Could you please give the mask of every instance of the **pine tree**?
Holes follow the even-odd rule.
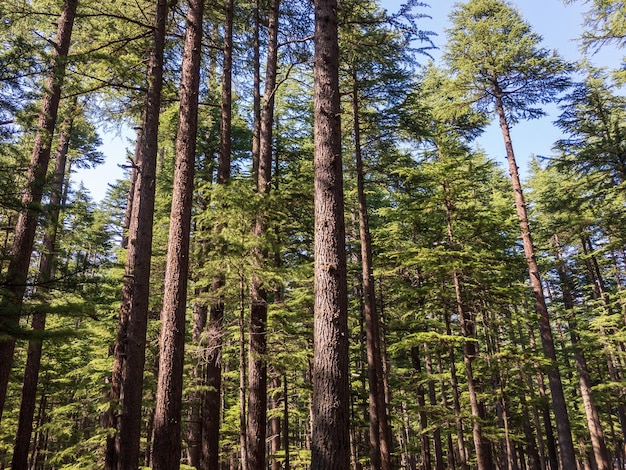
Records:
[[[204,9],[204,0],[191,0],[188,4],[185,43],[183,53],[180,99],[179,124],[176,141],[176,162],[168,241],[167,264],[165,274],[164,296],[161,317],[162,324],[159,353],[159,369],[152,455],[153,469],[176,469],[180,467],[183,378],[183,370],[187,297],[187,282],[189,270],[189,242],[191,226],[193,186],[198,122],[198,96],[200,76],[201,45]]]
[[[313,395],[312,411],[311,466],[312,470],[328,470],[349,467],[349,388],[346,267],[342,174],[340,108],[338,65],[339,58],[337,20],[337,3],[333,0],[323,0],[315,3],[314,99],[315,106],[314,129],[315,137],[315,293],[314,352],[312,369]]]
[[[546,303],[517,165],[510,134],[510,126],[520,119],[534,118],[542,115],[543,111],[534,105],[554,101],[558,94],[570,84],[567,75],[569,66],[548,50],[539,48],[540,38],[511,6],[499,0],[473,0],[466,4],[457,6],[451,15],[452,27],[449,32],[450,39],[446,59],[454,75],[462,99],[469,101],[485,113],[495,112],[500,124],[512,181],[515,201],[532,290],[535,298],[535,308],[539,318],[539,328],[545,357],[551,362],[548,369],[552,401],[557,427],[562,463],[565,468],[575,468],[576,462],[570,422]]]

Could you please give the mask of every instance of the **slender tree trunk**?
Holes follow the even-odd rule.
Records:
[[[586,360],[579,344],[574,308],[574,300],[570,280],[564,262],[561,257],[558,237],[555,238],[557,269],[561,286],[564,306],[570,314],[569,327],[570,336],[582,400],[596,465],[599,470],[609,470],[611,466],[609,456],[604,437],[604,433],[597,409],[591,394],[592,383]]]
[[[267,342],[267,289],[258,273],[253,273],[251,280],[251,299],[248,372],[249,376],[248,415],[248,434],[247,438],[249,466],[250,470],[265,470],[267,411],[267,362],[266,358]],[[268,196],[271,188],[272,168],[272,132],[274,120],[274,101],[277,73],[279,0],[272,0],[270,4],[268,48],[263,103],[261,114],[259,145],[259,160],[257,180],[257,192],[264,199]],[[252,235],[260,242],[268,229],[268,219],[266,214],[258,213]],[[257,268],[261,269],[268,256],[267,251],[256,247],[255,254]]]
[[[260,0],[254,0],[253,11],[253,78],[253,113],[254,117],[253,121],[252,144],[252,173],[253,181],[258,181],[258,177],[260,146],[261,104],[260,81],[260,42],[259,38],[260,28]]]
[[[287,376],[285,373],[283,376],[283,394],[284,398],[283,409],[283,446],[285,453],[284,470],[290,470],[290,445],[289,436],[290,432],[289,419],[289,401]]]
[[[170,219],[163,305],[161,315],[162,330],[160,340],[159,371],[157,389],[152,456],[152,462],[154,470],[175,470],[180,467],[181,449],[182,397],[185,335],[185,322],[187,299],[187,282],[189,270],[189,247],[198,119],[198,98],[200,75],[202,24],[204,13],[204,0],[188,0],[185,43],[183,52],[181,82],[179,96],[180,100],[179,123],[176,141],[176,162]]]
[[[18,326],[32,252],[37,224],[40,213],[39,207],[45,186],[51,151],[52,139],[56,124],[67,59],[78,0],[65,0],[62,12],[59,18],[53,49],[51,72],[44,84],[44,95],[37,125],[37,130],[26,180],[25,190],[22,195],[20,211],[15,229],[10,261],[4,284],[5,293],[0,304],[0,312],[8,329]],[[10,338],[0,341],[0,421],[4,408],[16,341]]]
[[[276,457],[281,447],[281,416],[279,412],[280,408],[281,382],[281,377],[274,371],[272,382],[273,393],[271,395],[271,408],[274,412],[274,415],[269,419],[270,437],[269,435],[270,449],[270,453],[273,457],[271,463],[271,470],[281,470],[280,462]]]
[[[347,307],[347,282],[345,244],[344,205],[342,181],[340,106],[338,63],[339,54],[338,39],[337,0],[317,0],[315,4],[314,99],[314,174],[315,198],[314,203],[315,223],[314,259],[315,267],[314,333],[312,424],[311,448],[312,453],[311,470],[335,470],[349,468],[349,385]]]
[[[219,462],[219,447],[222,370],[221,362],[223,341],[224,299],[221,291],[225,285],[225,275],[222,271],[213,275],[211,290],[217,298],[211,304],[210,310],[207,347],[209,352],[206,367],[206,389],[203,395],[202,455],[202,468],[218,468]],[[230,180],[231,169],[232,111],[232,64],[233,42],[233,0],[226,0],[224,7],[225,18],[224,31],[221,102],[220,140],[217,177],[217,185],[226,185]],[[221,222],[213,229],[217,240],[224,227]]]
[[[424,343],[425,359],[425,367],[427,376],[429,377],[428,382],[428,391],[429,403],[432,408],[436,408],[437,404],[435,385],[435,381],[430,378],[435,374],[432,365],[432,360],[428,349],[428,345]],[[435,468],[438,470],[444,470],[443,451],[441,436],[441,431],[440,427],[436,427],[433,431],[433,445],[435,453]]]
[[[50,195],[48,223],[44,236],[38,279],[38,292],[45,298],[50,286],[53,275],[53,268],[55,257],[56,240],[62,203],[63,189],[66,173],[66,165],[75,110],[75,102],[68,110],[60,133],[53,180]],[[13,454],[12,469],[26,468],[34,415],[42,349],[42,339],[36,338],[29,341],[22,391],[19,419]],[[46,312],[36,312],[33,316],[31,324],[33,331],[41,332],[45,329],[46,317]]]
[[[457,310],[462,336],[467,339],[463,341],[463,360],[466,372],[468,392],[472,417],[472,421],[474,446],[479,470],[496,470],[492,455],[490,442],[483,436],[482,423],[484,419],[484,406],[478,397],[479,391],[479,386],[475,378],[472,363],[478,352],[475,340],[475,322],[465,303],[460,277],[454,268],[452,274]],[[446,195],[445,206],[448,238],[452,246],[456,245],[452,223],[453,204]],[[448,184],[444,182],[444,192],[447,196],[449,191]]]
[[[201,468],[202,450],[202,394],[197,391],[191,392],[190,401],[188,431],[187,439],[188,441],[188,452],[189,464],[196,468]],[[202,295],[202,288],[197,288],[195,292],[196,301],[193,305],[193,324],[192,341],[200,350],[204,331],[206,327],[208,312],[208,308],[207,304],[203,299],[199,299]],[[191,380],[193,385],[197,386],[204,383],[204,360],[199,357],[200,355],[199,350],[194,357],[194,363]]]
[[[106,470],[126,470],[138,467],[140,444],[142,409],[143,379],[149,296],[150,264],[151,259],[156,175],[157,143],[160,109],[167,10],[167,0],[157,0],[154,33],[148,73],[148,83],[142,129],[138,142],[139,148],[136,161],[138,176],[135,185],[131,222],[129,229],[128,247],[117,338],[115,347],[111,394],[113,411],[115,415],[116,436],[108,440],[105,465]]]
[[[240,338],[239,347],[239,402],[240,408],[239,413],[240,429],[239,436],[240,444],[241,466],[241,470],[248,470],[248,456],[246,410],[246,366],[245,329],[245,290],[243,273],[241,273],[240,284],[240,304],[239,327],[239,334]]]
[[[510,135],[510,132],[501,96],[499,94],[496,98],[496,111],[499,118],[501,131],[503,136],[513,187],[516,208],[520,226],[525,256],[528,268],[531,287],[535,300],[535,309],[539,319],[539,329],[544,355],[550,363],[547,370],[551,392],[552,404],[555,416],[562,465],[564,469],[576,468],[576,460],[568,412],[558,365],[550,321],[542,286],[540,274],[535,255],[535,249],[532,237],[523,193]]]
[[[359,103],[358,84],[355,70],[353,70],[352,108],[356,165],[359,220],[359,231],[361,247],[361,258],[367,357],[368,369],[370,444],[371,470],[391,470],[390,450],[391,442],[391,434],[388,424],[383,382],[383,367],[380,346],[379,322],[376,310],[375,285],[373,272],[372,251],[367,204],[365,193],[364,173],[360,140]]]
[[[422,372],[419,349],[418,347],[411,347],[411,355],[412,365],[418,375],[419,382],[417,388],[417,403],[420,410],[418,414],[419,418],[420,443],[421,457],[421,468],[424,470],[429,470],[433,468],[428,431],[428,417],[426,410],[425,391],[422,378]]]
[[[470,470],[467,461],[467,455],[464,438],[464,428],[461,413],[459,387],[456,372],[456,365],[454,349],[455,349],[453,345],[449,346],[450,382],[452,390],[453,403],[457,433],[457,444],[461,470]],[[446,334],[451,335],[449,312],[445,312]]]

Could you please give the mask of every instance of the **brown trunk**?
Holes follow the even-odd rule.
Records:
[[[289,423],[289,401],[287,376],[286,373],[283,377],[283,394],[284,398],[283,409],[283,447],[285,451],[284,470],[290,470],[290,459],[289,444],[290,446],[289,435],[290,430]]]
[[[243,273],[240,273],[240,304],[239,327],[239,334],[240,338],[239,347],[239,402],[240,408],[239,412],[240,430],[239,436],[240,444],[241,466],[241,470],[248,470],[247,441],[246,404],[246,370],[245,326],[245,287]]]
[[[225,276],[221,271],[213,275],[211,291],[218,297],[212,303],[210,309],[208,344],[209,355],[207,359],[206,370],[206,388],[202,400],[202,468],[218,468],[219,462],[219,436],[221,420],[221,391],[222,375],[221,356],[223,341],[224,300],[221,291],[225,284]],[[227,0],[224,5],[225,20],[224,27],[223,60],[222,69],[220,138],[217,178],[217,184],[222,185],[229,183],[231,170],[232,100],[232,64],[233,42],[233,0]],[[219,239],[224,224],[219,223],[215,228],[215,238]]]
[[[433,468],[431,461],[432,461],[429,438],[427,433],[428,425],[428,416],[426,412],[426,403],[425,398],[426,394],[423,382],[422,372],[419,349],[418,347],[411,347],[411,357],[412,365],[418,375],[418,383],[416,393],[417,397],[419,424],[421,459],[421,466],[423,470],[429,470]]]
[[[315,221],[314,260],[315,267],[314,334],[312,422],[311,449],[312,453],[311,470],[329,470],[346,469],[349,465],[349,361],[347,315],[347,293],[343,188],[342,183],[341,135],[340,114],[338,26],[336,0],[317,0],[315,4],[314,99],[314,185],[315,189],[314,206]]]
[[[267,411],[267,365],[266,361],[267,339],[267,290],[257,273],[253,273],[251,280],[251,299],[248,373],[249,377],[248,414],[248,434],[247,438],[249,470],[265,470]],[[266,71],[259,140],[259,159],[257,179],[257,191],[264,199],[269,193],[271,188],[272,168],[272,131],[274,120],[274,101],[277,73],[279,0],[272,0],[270,4],[268,46]],[[266,214],[258,213],[252,235],[260,242],[268,229],[268,219]],[[267,252],[257,247],[254,251],[257,268],[261,269],[268,256]]]
[[[52,139],[56,123],[68,52],[77,8],[78,0],[65,0],[63,9],[58,20],[58,25],[54,43],[51,71],[44,84],[44,94],[40,113],[24,191],[22,195],[20,211],[15,229],[13,245],[10,254],[11,258],[4,283],[5,293],[1,301],[0,306],[6,327],[5,333],[11,333],[10,329],[18,325],[33,247],[37,223],[40,213],[39,207],[46,182],[46,175],[50,159]],[[0,421],[4,407],[16,340],[10,338],[0,341]]]
[[[183,52],[181,82],[179,96],[180,100],[179,123],[176,141],[176,161],[170,218],[163,304],[161,315],[161,326],[159,365],[152,454],[152,465],[155,470],[177,470],[180,466],[181,448],[182,396],[185,335],[185,320],[187,300],[187,282],[189,270],[189,247],[198,119],[198,97],[200,74],[202,27],[204,11],[204,0],[188,0],[185,43]]]
[[[535,255],[535,249],[528,220],[527,211],[512,144],[507,120],[501,95],[496,95],[496,112],[499,118],[501,131],[503,136],[512,182],[516,208],[519,221],[525,256],[528,268],[531,288],[535,299],[535,310],[539,318],[538,322],[543,351],[546,358],[550,363],[547,369],[551,393],[552,403],[557,428],[558,440],[562,465],[564,469],[576,468],[576,460],[569,418],[560,373],[558,367],[553,337],[550,325],[550,320],[543,291],[540,274]]]
[[[202,448],[202,393],[197,391],[193,391],[190,396],[190,401],[188,431],[187,439],[188,443],[188,454],[189,464],[196,468],[201,468]],[[202,296],[202,288],[197,288],[195,292],[196,301],[193,305],[193,322],[192,341],[200,350],[204,331],[206,327],[208,312],[208,307],[205,301],[198,298]],[[199,358],[199,351],[195,353],[191,379],[193,387],[203,384],[204,368],[203,360]]]
[[[425,368],[427,376],[429,377],[428,382],[428,391],[429,403],[432,409],[436,409],[437,403],[435,385],[435,381],[430,378],[435,374],[432,366],[432,362],[427,344],[424,344],[425,360]],[[435,455],[435,468],[438,470],[444,470],[443,451],[441,436],[441,430],[438,425],[433,431],[433,440]]]
[[[269,419],[270,434],[269,438],[270,446],[270,454],[272,455],[271,470],[281,470],[281,466],[279,461],[276,457],[281,447],[281,420],[279,411],[280,409],[281,380],[279,374],[278,376],[275,371],[272,381],[273,394],[272,392],[270,407],[274,412],[273,416]]]
[[[142,129],[138,142],[139,148],[136,162],[138,175],[134,193],[122,297],[114,359],[111,393],[112,411],[116,414],[115,421],[116,434],[108,440],[105,465],[106,470],[138,468],[142,413],[143,379],[149,296],[150,265],[151,261],[158,133],[163,69],[163,62],[168,0],[157,0],[154,33],[148,73],[148,83]]]
[[[202,401],[202,455],[200,468],[219,468],[219,432],[221,421],[220,409],[221,405],[222,361],[221,356],[224,332],[223,331],[224,303],[222,298],[218,297],[217,301],[213,302],[210,308],[207,345],[208,353],[205,366],[205,383],[206,389],[203,394]],[[215,275],[212,282],[212,292],[219,292],[224,283],[224,277]]]
[[[449,348],[449,354],[450,358],[449,362],[450,366],[450,383],[452,390],[453,403],[455,418],[455,422],[457,430],[457,445],[460,464],[462,470],[470,470],[467,461],[467,454],[464,439],[464,429],[461,414],[459,386],[456,371],[455,349],[452,344]],[[451,335],[449,312],[445,312],[446,334]]]
[[[391,442],[391,432],[388,424],[383,381],[383,368],[380,344],[379,322],[376,310],[375,285],[373,273],[372,251],[367,204],[365,193],[364,172],[360,140],[359,99],[356,72],[353,70],[352,110],[357,180],[358,205],[359,213],[359,232],[361,247],[362,282],[363,288],[366,343],[368,370],[370,445],[370,457],[372,470],[391,470],[390,450]]]
[[[573,295],[570,281],[565,264],[561,257],[558,237],[554,237],[556,252],[557,269],[561,286],[564,306],[569,313],[569,327],[574,359],[579,380],[579,385],[589,433],[596,465],[599,470],[609,470],[611,466],[608,452],[605,444],[604,433],[597,409],[591,394],[592,383],[585,357],[580,347],[575,316]]]
[[[73,124],[75,109],[75,102],[68,110],[60,134],[49,204],[49,218],[43,241],[43,247],[39,269],[38,282],[38,292],[45,298],[50,286],[53,275],[53,268],[57,234],[64,190],[67,157]],[[26,468],[35,408],[40,365],[42,350],[42,340],[35,338],[29,342],[22,391],[19,419],[13,454],[12,468]],[[45,312],[36,312],[33,316],[31,324],[33,331],[42,332],[45,328],[46,316]]]
[[[474,339],[476,334],[474,318],[465,303],[460,277],[455,268],[452,273],[456,304],[462,336],[468,339],[463,342],[463,360],[466,372],[468,392],[472,417],[473,438],[478,468],[482,470],[496,470],[492,455],[490,442],[483,436],[482,425],[484,418],[484,404],[478,399],[479,385],[475,379],[472,363],[478,352]],[[446,181],[443,188],[446,195],[445,206],[448,239],[452,247],[456,245],[452,224],[453,214],[453,203],[448,198],[449,189]]]
[[[260,151],[259,146],[260,135],[261,115],[260,72],[260,43],[259,39],[260,27],[260,9],[259,0],[254,0],[253,13],[254,18],[253,22],[253,111],[254,117],[253,121],[252,142],[252,176],[254,182],[258,181],[259,158]]]

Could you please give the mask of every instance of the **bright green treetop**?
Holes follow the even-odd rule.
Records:
[[[544,111],[535,105],[554,101],[559,92],[569,86],[568,73],[572,67],[559,58],[555,52],[540,47],[541,37],[532,31],[530,26],[512,6],[502,0],[471,0],[465,4],[457,3],[450,16],[452,27],[447,31],[449,39],[445,59],[455,76],[459,94],[466,100],[475,104],[481,112],[492,113],[494,100],[501,96],[509,122],[514,123],[520,119],[536,118],[544,115]]]

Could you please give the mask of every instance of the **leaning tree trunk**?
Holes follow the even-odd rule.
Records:
[[[168,0],[157,0],[152,48],[148,69],[148,82],[142,130],[139,136],[136,162],[138,176],[134,189],[132,213],[129,230],[126,264],[114,358],[111,391],[111,412],[115,413],[115,435],[108,439],[105,466],[107,470],[137,468],[139,460],[142,410],[143,379],[149,297],[150,261],[151,263],[158,132],[163,72],[165,36]]]
[[[507,120],[501,95],[496,92],[496,111],[499,118],[501,131],[503,136],[513,187],[516,208],[520,226],[525,256],[528,268],[531,287],[535,300],[535,310],[539,318],[538,323],[544,355],[550,363],[547,370],[556,425],[562,466],[566,469],[576,468],[576,459],[572,436],[571,428],[560,372],[558,366],[553,337],[550,325],[550,319],[542,286],[539,268],[536,260],[534,244],[532,238],[524,197],[512,144],[509,127]]]
[[[4,284],[5,293],[0,304],[1,314],[8,331],[2,333],[9,333],[9,338],[0,342],[0,421],[3,412],[16,341],[10,337],[12,328],[17,328],[26,287],[27,275],[32,253],[37,223],[40,213],[39,207],[46,182],[46,176],[50,159],[52,138],[56,124],[62,86],[78,0],[65,0],[63,9],[59,18],[53,49],[51,72],[44,84],[44,94],[28,171],[25,190],[22,195],[20,211],[15,229],[13,246],[10,254],[11,258]]]
[[[45,232],[43,242],[43,249],[40,262],[38,280],[38,291],[45,297],[49,290],[52,277],[57,234],[66,174],[66,165],[75,110],[75,103],[70,106],[64,120],[59,140],[49,204],[48,225]],[[18,426],[13,453],[12,468],[18,469],[27,467],[29,449],[34,417],[41,357],[42,353],[42,338],[35,338],[29,341],[23,384]],[[46,317],[45,311],[38,311],[33,316],[31,326],[34,331],[41,332],[45,329]]]
[[[185,320],[187,300],[187,282],[189,270],[189,252],[194,174],[198,120],[198,97],[200,74],[202,27],[204,12],[204,0],[188,0],[185,43],[183,52],[181,82],[179,95],[180,101],[179,122],[176,143],[176,159],[168,241],[167,261],[165,274],[164,295],[161,317],[162,330],[160,340],[159,363],[152,455],[152,464],[154,470],[175,470],[180,467],[183,375],[185,334]]]
[[[312,406],[311,470],[325,470],[348,469],[350,460],[349,415],[350,411],[349,384],[347,305],[347,284],[345,242],[344,205],[342,176],[339,74],[339,64],[337,0],[317,0],[315,4],[314,99],[314,227],[315,233],[314,248],[315,282],[314,293],[314,352],[312,364],[313,397]]]

